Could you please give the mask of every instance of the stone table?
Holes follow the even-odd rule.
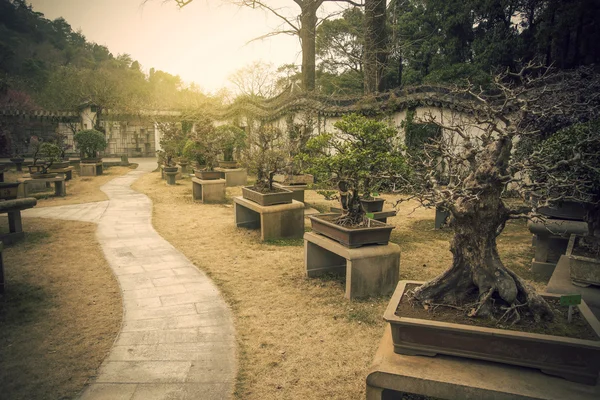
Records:
[[[514,366],[486,361],[439,355],[434,357],[401,355],[394,353],[390,328],[388,324],[366,380],[366,400],[376,400],[400,398],[398,392],[417,394],[442,399],[457,400],[472,399],[515,400],[565,400],[569,399],[590,400],[600,398],[600,385],[592,386],[574,382],[544,374],[536,369]]]
[[[234,198],[235,216],[235,223],[237,227],[242,227],[261,230],[261,240],[266,240],[284,238],[301,238],[304,232],[304,204],[293,199],[292,203],[267,206],[262,206],[240,196]]]
[[[305,265],[306,275],[311,278],[320,276],[327,273],[346,273],[346,286],[345,297],[349,299],[370,296],[386,295],[393,292],[399,280],[400,249],[397,244],[363,246],[358,248],[348,248],[338,242],[324,236],[310,232],[304,234],[305,256]]]
[[[204,203],[219,203],[225,201],[226,187],[226,179],[204,180],[192,177],[193,191],[192,193],[194,201],[200,201]]]

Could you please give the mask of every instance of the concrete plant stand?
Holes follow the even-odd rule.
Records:
[[[193,188],[193,200],[202,202],[203,203],[220,203],[225,202],[226,187],[226,183],[225,179],[207,180],[203,180],[196,178],[192,178]]]
[[[308,277],[316,277],[333,272],[346,274],[346,286],[345,297],[349,299],[370,296],[386,295],[393,292],[399,280],[400,250],[398,245],[394,244],[366,246],[353,249],[346,247],[335,241],[324,236],[312,232],[304,234],[305,254],[305,269]]]
[[[21,198],[19,199],[0,201],[0,214],[4,213],[8,213],[9,232],[8,234],[0,235],[0,240],[6,244],[11,244],[23,238],[24,234],[22,226],[21,211],[36,206],[37,202],[36,198]]]
[[[561,378],[549,376],[534,369],[476,360],[447,356],[430,357],[401,355],[395,353],[389,325],[387,327],[366,379],[366,400],[380,400],[390,398],[400,398],[398,393],[411,393],[435,398],[456,400],[471,399],[522,400],[529,399],[562,400],[567,399],[590,400],[600,398],[600,385],[592,386],[565,380]]]
[[[84,161],[80,162],[80,170],[79,175],[82,176],[95,176],[102,175],[103,171],[103,166],[102,161],[92,163],[82,162]]]
[[[237,227],[242,227],[261,230],[261,240],[266,240],[284,238],[301,238],[304,232],[304,204],[297,201],[292,201],[292,203],[267,206],[263,206],[239,196],[234,198],[235,216],[235,223]]]
[[[530,231],[534,236],[533,238],[535,249],[534,257],[532,261],[532,271],[536,279],[549,280],[553,273],[559,258],[566,253],[570,235],[573,234],[586,234],[588,229],[586,223],[582,221],[555,219],[549,219],[543,220],[539,219],[537,220],[529,221],[527,225]]]
[[[247,183],[247,170],[243,168],[229,169],[220,168],[216,168],[216,171],[220,171],[224,174],[224,178],[226,181],[226,187],[245,186]]]
[[[179,172],[177,171],[173,171],[175,172],[164,172],[167,182],[168,185],[175,185],[176,183],[176,179]]]
[[[285,189],[293,192],[293,197],[292,195],[293,200],[299,201],[304,203],[305,199],[304,192],[307,188],[307,184],[297,184],[291,185],[280,183],[275,182],[274,184],[273,182],[273,187],[283,189]]]

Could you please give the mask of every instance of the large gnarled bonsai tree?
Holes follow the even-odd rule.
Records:
[[[359,199],[369,199],[393,173],[406,174],[407,166],[402,152],[403,148],[398,142],[398,131],[386,123],[355,114],[351,114],[342,117],[342,119],[334,124],[336,131],[329,133],[323,133],[307,141],[306,152],[300,156],[310,166],[309,171],[318,176],[329,178],[337,184],[339,191],[338,195],[344,212],[335,222],[340,225],[355,226],[363,224],[365,220],[365,212]]]
[[[414,290],[412,298],[424,305],[449,305],[463,309],[471,317],[493,317],[504,323],[517,323],[525,313],[538,320],[553,318],[553,312],[544,299],[527,283],[504,265],[499,255],[496,242],[509,219],[529,217],[530,207],[511,208],[503,199],[502,194],[509,185],[526,192],[525,178],[518,163],[514,163],[513,144],[520,139],[571,124],[578,118],[589,118],[590,114],[598,113],[598,95],[598,78],[590,71],[577,71],[555,75],[528,66],[518,73],[495,76],[494,90],[485,92],[471,86],[448,94],[460,112],[447,112],[421,115],[419,122],[434,123],[444,130],[442,137],[429,143],[422,155],[416,179],[412,181],[412,193],[425,205],[442,207],[451,213],[450,226],[454,232],[450,248],[453,255],[452,265],[442,274]],[[438,173],[443,163],[445,182],[440,182]]]

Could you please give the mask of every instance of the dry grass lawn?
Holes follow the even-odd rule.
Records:
[[[258,231],[235,229],[232,204],[206,205],[192,202],[190,179],[185,179],[170,187],[155,172],[144,176],[134,184],[133,188],[148,195],[154,202],[153,223],[158,232],[187,256],[197,266],[208,273],[221,289],[234,312],[239,346],[240,366],[236,390],[237,399],[364,399],[365,379],[385,326],[382,316],[390,297],[374,298],[351,302],[344,299],[344,278],[308,279],[304,277],[302,240],[280,241],[265,244],[260,242]],[[392,221],[396,226],[392,240],[402,246],[401,279],[429,279],[449,265],[448,231],[433,231],[434,211],[419,209],[413,212],[414,204],[405,204]],[[530,277],[527,266],[531,259],[530,236],[523,221],[509,224],[499,243],[500,249],[506,263],[526,278]],[[324,210],[336,203],[326,201],[310,190],[306,195],[306,201],[312,206]],[[240,188],[229,188],[228,199],[241,193]]]
[[[5,294],[0,296],[0,398],[13,400],[62,399],[73,399],[90,378],[95,376],[97,369],[108,353],[120,328],[122,317],[121,297],[118,285],[95,238],[96,224],[79,222],[23,218],[26,239],[5,249],[3,253],[6,283]],[[5,214],[0,221],[0,230],[7,231]]]
[[[45,207],[78,204],[108,200],[108,197],[100,189],[100,187],[116,177],[127,173],[136,168],[137,164],[132,164],[128,167],[116,166],[105,168],[101,176],[91,177],[80,177],[75,170],[73,174],[73,179],[67,182],[67,196],[63,197],[54,197],[54,186],[46,192],[35,193],[31,196],[38,199],[37,207]],[[18,173],[15,171],[9,171],[5,173],[5,182],[14,182],[24,177],[29,177],[29,172]]]

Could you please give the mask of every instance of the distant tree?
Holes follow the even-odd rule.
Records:
[[[237,70],[228,77],[229,81],[234,84],[238,91],[238,94],[253,97],[269,98],[275,95],[277,87],[277,76],[273,64],[260,61],[255,61],[248,65]]]

